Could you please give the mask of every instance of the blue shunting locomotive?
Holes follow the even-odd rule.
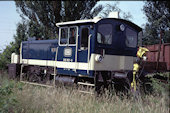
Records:
[[[41,83],[47,80],[52,80],[54,76],[54,82],[64,82],[84,84],[87,83],[86,85],[91,84],[97,87],[103,85],[107,87],[109,83],[110,84],[114,83],[113,81],[126,80],[128,79],[128,75],[133,69],[133,64],[136,59],[137,48],[138,42],[138,33],[143,30],[133,23],[129,21],[117,18],[93,18],[95,19],[73,21],[57,23],[56,26],[59,27],[59,38],[52,40],[39,40],[25,41],[21,43],[21,47],[20,52],[18,64],[21,65],[20,72],[20,78],[22,81],[26,79],[31,82],[39,82]],[[18,58],[13,54],[12,58],[14,60]],[[14,62],[10,61],[13,63],[18,63]]]

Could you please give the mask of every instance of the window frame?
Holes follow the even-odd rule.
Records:
[[[88,40],[90,33],[90,31],[89,26],[86,26],[82,27],[80,32],[81,32],[80,47],[81,50],[85,50],[88,49],[88,45],[89,39]],[[88,29],[88,33],[87,42],[87,47],[83,47],[81,46],[82,44],[82,30],[84,29]]]
[[[125,37],[126,35],[125,39],[125,43],[126,47],[132,48],[136,48],[138,44],[138,32],[135,32],[137,31],[129,27],[126,27],[125,32]],[[129,46],[128,46],[126,42],[127,40],[127,29],[128,29],[136,33],[136,46],[135,47]]]
[[[76,46],[77,45],[78,33],[78,29],[79,31],[78,26],[66,26],[64,27],[60,27],[59,30],[59,46]],[[76,43],[74,44],[69,44],[69,41],[70,37],[69,36],[70,32],[70,28],[76,28],[77,32],[76,33],[76,41],[75,39]],[[67,37],[68,35],[67,42],[66,44],[62,44],[60,43],[61,41],[61,29],[65,29],[63,28],[68,28],[68,32]]]
[[[60,43],[61,41],[61,29],[67,28],[68,30],[68,27],[60,27],[59,30],[59,45],[62,46],[67,46],[68,44],[68,38],[67,39],[67,43],[66,44],[62,44]],[[66,36],[68,37],[68,35]]]
[[[114,29],[113,24],[109,23],[102,23],[97,26],[96,39],[97,44],[99,44],[107,46],[111,46],[113,43],[113,27]],[[111,39],[111,44],[99,43],[98,40],[98,36],[97,38],[99,32],[100,33],[102,37],[102,34],[98,31],[100,30],[98,30],[100,25],[101,25],[105,24],[111,25],[111,36],[112,34]]]

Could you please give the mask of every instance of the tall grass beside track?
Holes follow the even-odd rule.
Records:
[[[123,98],[123,99],[118,96],[113,94],[111,97],[107,92],[100,97],[96,97],[93,95],[79,93],[77,89],[73,87],[69,87],[59,86],[55,88],[49,88],[30,85],[20,83],[6,78],[7,74],[1,74],[0,79],[0,112],[5,112],[28,113],[169,113],[169,91],[166,90],[162,90],[164,87],[160,86],[161,88],[161,94],[156,94],[144,95],[140,97],[137,100],[133,98]]]

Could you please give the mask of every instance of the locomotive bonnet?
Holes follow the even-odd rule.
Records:
[[[61,82],[83,83],[93,84],[94,86],[98,86],[98,84],[107,86],[107,84],[112,84],[115,79],[127,79],[128,73],[133,71],[133,65],[136,60],[137,49],[139,33],[142,29],[138,26],[131,22],[123,19],[115,18],[95,18],[93,19],[72,21],[56,23],[56,25],[59,29],[59,38],[52,40],[35,40],[23,41],[21,44],[20,54],[18,58],[19,58],[20,63],[11,62],[21,66],[20,71],[21,75],[20,79],[23,80],[25,76],[31,76],[32,80],[28,79],[32,82],[37,81],[43,81],[48,78],[48,80],[54,77],[54,82],[58,81]]]

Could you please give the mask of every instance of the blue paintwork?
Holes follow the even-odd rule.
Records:
[[[54,39],[56,40],[42,40],[30,41],[26,41],[22,42],[22,58],[25,59],[32,59],[47,60],[55,60],[55,56],[56,52],[52,52],[51,49],[51,48],[55,48],[58,47],[58,40]]]
[[[88,28],[90,31],[89,25],[83,25],[79,27],[79,31],[78,34],[79,32],[78,43],[78,54],[77,52],[78,56],[77,61],[80,62],[82,62],[87,63],[88,59],[87,60],[88,55],[87,57],[88,53],[88,50],[87,49],[85,50],[81,50],[80,46],[81,42],[81,34],[82,36],[81,31],[83,28]]]
[[[130,48],[126,46],[125,41],[126,37],[125,33],[126,34],[125,29],[123,32],[119,30],[118,31],[116,27],[121,24],[125,24],[124,25],[126,29],[127,27],[132,29],[138,33],[140,30],[139,28],[135,28],[138,26],[131,24],[133,23],[129,24],[133,26],[131,26],[127,25],[128,21],[120,21],[120,19],[104,19],[106,20],[99,21],[97,25],[96,26],[97,29],[98,25],[107,23],[112,24],[113,28],[112,43],[111,45],[99,44],[97,42],[97,37],[96,40],[96,44],[95,53],[101,53],[101,49],[105,49],[105,53],[111,55],[129,56],[134,56],[134,57],[136,56],[137,48],[138,47],[134,48]],[[97,36],[97,31],[96,34]]]
[[[91,77],[93,77],[94,73],[94,71],[89,70],[89,74],[88,75],[86,70],[76,70],[76,73],[75,71],[71,69],[69,70],[62,68],[57,68],[57,72],[58,74],[67,75],[78,76],[79,74],[84,75]]]
[[[91,36],[92,35],[90,39],[90,55],[93,53],[101,54],[101,52],[104,48],[105,52],[105,54],[112,55],[131,56],[136,56],[137,48],[132,48],[126,47],[125,42],[126,37],[125,34],[126,34],[124,30],[124,32],[117,30],[117,26],[123,23],[126,26],[124,27],[128,27],[132,29],[138,33],[141,29],[141,28],[131,22],[120,19],[103,19],[101,20],[95,24],[78,24],[78,35],[79,33],[78,39],[78,43],[77,47],[78,51],[76,51],[76,46],[60,46],[58,45],[58,41],[57,39],[53,40],[42,40],[30,41],[26,41],[22,42],[22,58],[25,59],[29,59],[48,60],[53,60],[54,62],[55,58],[56,52],[51,50],[53,48],[57,48],[58,46],[58,52],[57,61],[63,61],[63,59],[73,59],[72,62],[75,62],[75,53],[77,53],[77,62],[80,62],[87,63],[88,59],[88,50],[80,50],[81,30],[84,27],[88,27],[90,31]],[[97,43],[97,37],[96,39],[98,25],[103,24],[103,23],[107,23],[112,24],[113,28],[112,34],[113,33],[112,41],[112,45],[108,45],[102,44]],[[94,71],[89,71],[89,75],[87,72],[87,70],[77,70],[75,71],[71,69],[70,70],[61,68],[58,68],[57,70],[58,74],[63,74],[77,76],[78,74],[87,75],[90,77],[92,77],[94,75]],[[64,49],[66,48],[71,48],[72,50],[72,56],[64,56]],[[77,24],[73,25],[74,26]]]
[[[66,58],[73,59],[73,62],[75,62],[75,54],[76,46],[59,46],[58,48],[58,52],[57,61],[63,61],[63,58]],[[69,48],[72,49],[72,55],[70,57],[66,56],[64,56],[64,50],[65,48]]]

